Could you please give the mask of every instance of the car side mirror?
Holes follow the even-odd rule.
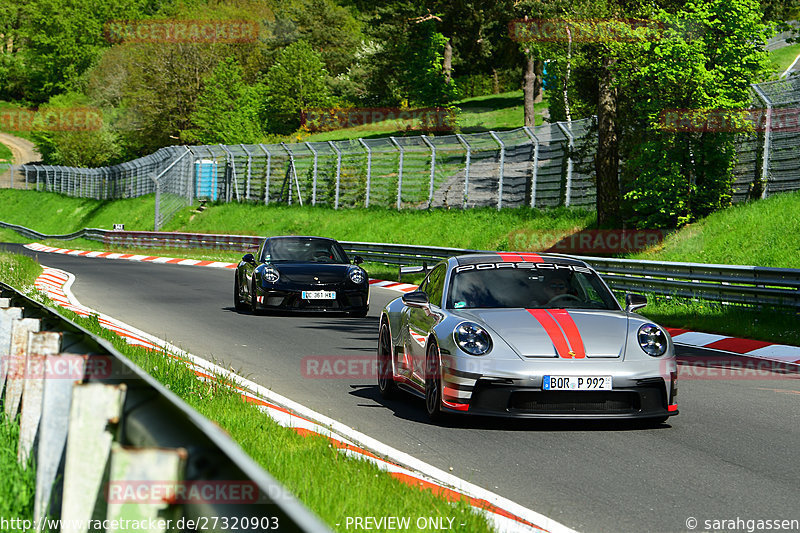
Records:
[[[421,291],[415,291],[404,294],[401,298],[404,304],[410,307],[423,308],[428,308],[430,304],[428,296],[425,292]]]
[[[628,293],[625,298],[626,308],[626,312],[632,312],[643,307],[647,305],[647,299],[644,295]]]
[[[356,255],[353,259],[353,264],[358,265],[362,264],[364,261],[363,257]]]
[[[255,263],[255,259],[253,254],[251,253],[246,253],[242,258],[242,262],[249,263]]]

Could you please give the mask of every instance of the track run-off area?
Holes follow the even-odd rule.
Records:
[[[731,521],[800,520],[800,461],[796,460],[800,438],[800,375],[766,371],[733,373],[707,368],[679,381],[678,403],[681,414],[658,428],[646,429],[622,422],[567,422],[456,418],[445,427],[428,423],[422,401],[409,396],[388,402],[380,398],[374,378],[347,373],[320,372],[325,361],[364,360],[375,356],[380,309],[400,293],[372,286],[370,314],[365,319],[331,315],[253,315],[234,311],[232,303],[232,270],[35,253],[19,245],[2,245],[9,251],[34,256],[43,264],[75,275],[71,290],[81,303],[226,368],[231,367],[248,379],[458,477],[496,493],[578,531],[684,531],[714,529],[732,530]],[[679,360],[686,361],[710,355],[706,350],[678,348]]]

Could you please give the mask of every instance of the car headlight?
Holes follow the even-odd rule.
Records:
[[[264,268],[262,272],[262,276],[265,282],[274,283],[278,281],[280,277],[280,273],[279,273],[278,269],[271,265]]]
[[[348,273],[350,280],[354,283],[359,285],[363,283],[367,279],[366,272],[362,269],[357,267],[355,268],[351,268]]]
[[[466,353],[477,356],[486,354],[491,350],[492,346],[491,338],[488,332],[483,328],[477,324],[469,322],[463,322],[457,326],[454,332],[454,338],[458,346]]]
[[[667,337],[663,331],[657,326],[651,323],[647,323],[640,326],[637,335],[639,344],[642,350],[649,355],[655,357],[661,356],[666,352],[668,345]]]

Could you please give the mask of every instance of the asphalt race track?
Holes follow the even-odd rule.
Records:
[[[376,351],[378,311],[399,293],[372,288],[370,315],[364,319],[335,316],[282,316],[239,314],[232,307],[233,270],[226,270],[40,254],[40,263],[72,272],[77,278],[71,290],[82,303],[168,341],[196,355],[235,369],[247,378],[434,465],[495,492],[580,531],[688,531],[687,518],[697,518],[701,531],[706,520],[753,520],[800,519],[800,376],[767,375],[756,379],[690,379],[679,382],[678,406],[682,413],[657,429],[644,429],[621,423],[553,422],[459,419],[448,428],[428,424],[421,400],[382,402],[372,378],[314,379],[304,376],[302,361],[307,356],[372,357]],[[9,251],[36,255],[18,245],[4,245]],[[698,355],[684,350],[680,356]]]

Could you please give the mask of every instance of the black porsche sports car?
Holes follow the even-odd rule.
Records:
[[[306,236],[279,236],[266,238],[260,246],[256,256],[249,253],[243,256],[235,271],[234,302],[237,311],[249,310],[254,313],[260,309],[324,312],[328,311],[345,312],[358,317],[366,316],[369,308],[369,282],[367,273],[359,266],[364,260],[359,256],[355,256],[352,263],[339,243],[335,239]]]

